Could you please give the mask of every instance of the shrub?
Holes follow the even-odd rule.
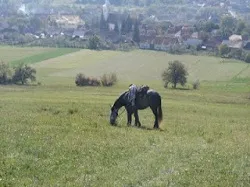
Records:
[[[102,85],[103,86],[110,86],[114,85],[117,81],[117,77],[115,73],[109,73],[111,74],[106,74],[102,75],[100,79],[102,80],[100,80]]]
[[[75,84],[78,86],[101,86],[99,85],[106,86],[110,86],[114,85],[117,81],[117,77],[115,73],[105,74],[100,77],[100,80],[96,78],[88,77],[81,73],[78,73],[75,80]]]
[[[199,80],[197,80],[194,82],[193,82],[192,86],[193,84],[193,89],[199,89],[200,84]]]
[[[75,84],[78,86],[100,86],[101,82],[97,79],[96,78],[86,77],[84,74],[80,73],[79,74],[78,73],[76,77]]]

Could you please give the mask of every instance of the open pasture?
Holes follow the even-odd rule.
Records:
[[[83,50],[32,64],[38,70],[38,80],[42,82],[42,86],[0,86],[0,186],[169,186],[248,186],[250,182],[250,114],[249,83],[248,64],[232,61],[221,62],[222,60],[214,57],[192,56],[187,55],[177,56],[157,52],[135,51],[127,53],[107,51],[94,51]],[[163,119],[160,130],[152,130],[153,124],[153,115],[149,109],[138,112],[144,128],[126,127],[126,113],[121,114],[116,127],[109,125],[109,106],[128,86],[131,81],[142,84],[148,84],[162,95]],[[200,90],[180,90],[164,89],[160,80],[160,73],[167,65],[168,61],[175,59],[182,61],[188,66],[190,77],[194,80],[197,76],[202,80]],[[110,88],[94,87],[79,88],[74,85],[74,77],[79,71],[91,76],[97,76],[110,71],[116,72],[119,79],[118,85]],[[214,70],[210,77],[206,70],[211,71]],[[221,73],[216,69],[221,67]],[[198,69],[194,68],[196,62]]]
[[[67,79],[72,83],[77,73],[81,72],[88,76],[94,76],[98,77],[104,73],[116,72],[122,83],[123,82],[154,83],[161,83],[161,75],[164,69],[168,67],[169,61],[178,60],[184,63],[188,69],[190,82],[197,80],[204,81],[229,81],[233,78],[241,77],[242,78],[250,78],[250,73],[249,75],[250,68],[249,64],[240,62],[235,60],[204,56],[180,55],[173,55],[162,52],[150,51],[135,51],[129,52],[107,51],[98,51],[83,50],[56,58],[49,59],[40,63],[36,63],[35,66],[39,71],[38,72],[39,77],[41,77],[41,81],[47,84],[53,84],[54,81],[62,79],[66,80]],[[59,81],[56,82],[58,85]]]

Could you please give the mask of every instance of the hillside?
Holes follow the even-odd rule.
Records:
[[[161,81],[161,74],[165,68],[167,68],[169,62],[175,60],[179,60],[185,64],[188,70],[189,74],[188,80],[191,82],[198,79],[201,81],[229,81],[234,78],[250,78],[250,74],[248,73],[250,70],[249,64],[235,60],[218,58],[205,56],[179,55],[171,55],[163,52],[145,51],[137,50],[139,51],[126,52],[104,51],[97,51],[83,50],[63,56],[51,59],[35,64],[36,69],[37,68],[39,77],[47,83],[48,77],[53,77],[54,80],[62,78],[65,80],[71,80],[75,78],[76,74],[81,72],[88,76],[101,76],[103,73],[116,72],[121,82],[134,82],[145,83],[150,82],[155,83]]]

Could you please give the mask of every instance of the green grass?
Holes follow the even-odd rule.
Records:
[[[82,50],[67,56],[62,56],[58,58],[50,59],[34,65],[38,71],[38,76],[41,81],[47,84],[59,84],[61,79],[69,84],[74,83],[74,79],[77,74],[81,72],[88,76],[98,77],[105,73],[116,72],[119,79],[129,83],[134,82],[141,84],[159,82],[161,81],[161,75],[164,69],[168,67],[168,62],[175,60],[179,60],[184,63],[188,70],[189,74],[188,80],[192,82],[198,79],[201,81],[229,81],[233,78],[239,78],[237,77],[245,78],[250,77],[250,73],[246,73],[250,70],[249,64],[234,60],[229,60],[225,61],[224,59],[204,56],[180,55],[171,55],[163,52],[147,51],[117,52],[119,51],[98,51]],[[54,79],[51,81],[51,76]]]
[[[51,51],[55,51],[55,49],[53,48],[43,48],[35,47],[31,48],[23,47],[16,47],[4,46],[0,46],[0,60],[6,62],[10,63],[10,62],[19,60],[23,58],[27,58],[31,56],[37,55],[43,53],[49,52]]]
[[[215,93],[211,91],[198,90],[194,91],[166,90],[156,87],[162,96],[163,102],[164,121],[161,125],[162,131],[139,129],[126,127],[126,117],[123,113],[118,122],[118,127],[113,127],[108,124],[109,106],[125,88],[81,88],[60,86],[56,87],[23,87],[10,86],[1,88],[0,98],[1,118],[0,124],[1,140],[0,152],[1,176],[0,185],[21,186],[163,186],[167,185],[178,186],[245,186],[249,185],[250,157],[249,136],[250,130],[249,99],[240,94],[223,92],[219,90]],[[140,111],[140,118],[143,126],[152,129],[153,125],[153,116],[150,110]]]
[[[38,71],[39,80],[43,80],[41,86],[0,86],[0,186],[129,186],[226,186],[250,186],[250,114],[250,87],[248,74],[239,74],[248,65],[240,62],[220,63],[220,59],[211,57],[191,56],[178,56],[154,52],[136,51],[127,53],[107,51],[92,51],[84,50],[32,64]],[[153,116],[149,108],[139,112],[140,119],[144,128],[126,127],[126,113],[121,114],[118,120],[118,127],[109,126],[109,106],[128,86],[129,81],[140,83],[147,83],[162,96],[163,115],[164,119],[160,130],[153,130]],[[181,90],[163,89],[158,72],[167,66],[168,60],[178,59],[186,63],[190,62],[189,69],[192,77],[201,75],[201,86],[199,90]],[[119,80],[118,85],[108,88],[96,87],[87,87],[79,88],[74,85],[75,73],[83,71],[88,75],[99,75],[103,72],[117,71]],[[205,70],[221,68],[221,72],[215,71],[209,77]],[[191,63],[199,58],[197,70]],[[130,65],[135,66],[131,71]]]
[[[37,54],[23,58],[9,62],[13,66],[19,64],[31,64],[43,61],[50,59],[52,59],[61,56],[66,55],[66,54],[74,52],[79,51],[79,49],[61,48],[50,51],[46,51],[42,53]]]

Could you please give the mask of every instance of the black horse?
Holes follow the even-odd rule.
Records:
[[[120,108],[124,106],[127,112],[127,124],[131,126],[132,118],[132,114],[134,114],[135,120],[135,126],[139,126],[140,128],[141,124],[139,120],[138,111],[138,110],[142,110],[148,108],[146,107],[150,107],[155,117],[154,128],[159,128],[159,125],[162,120],[162,115],[161,100],[161,96],[155,91],[150,89],[143,93],[137,92],[136,97],[135,103],[136,107],[134,109],[131,105],[129,101],[129,92],[127,91],[120,95],[120,97],[116,100],[111,108],[110,121],[110,125],[114,125],[118,116],[118,112]]]

